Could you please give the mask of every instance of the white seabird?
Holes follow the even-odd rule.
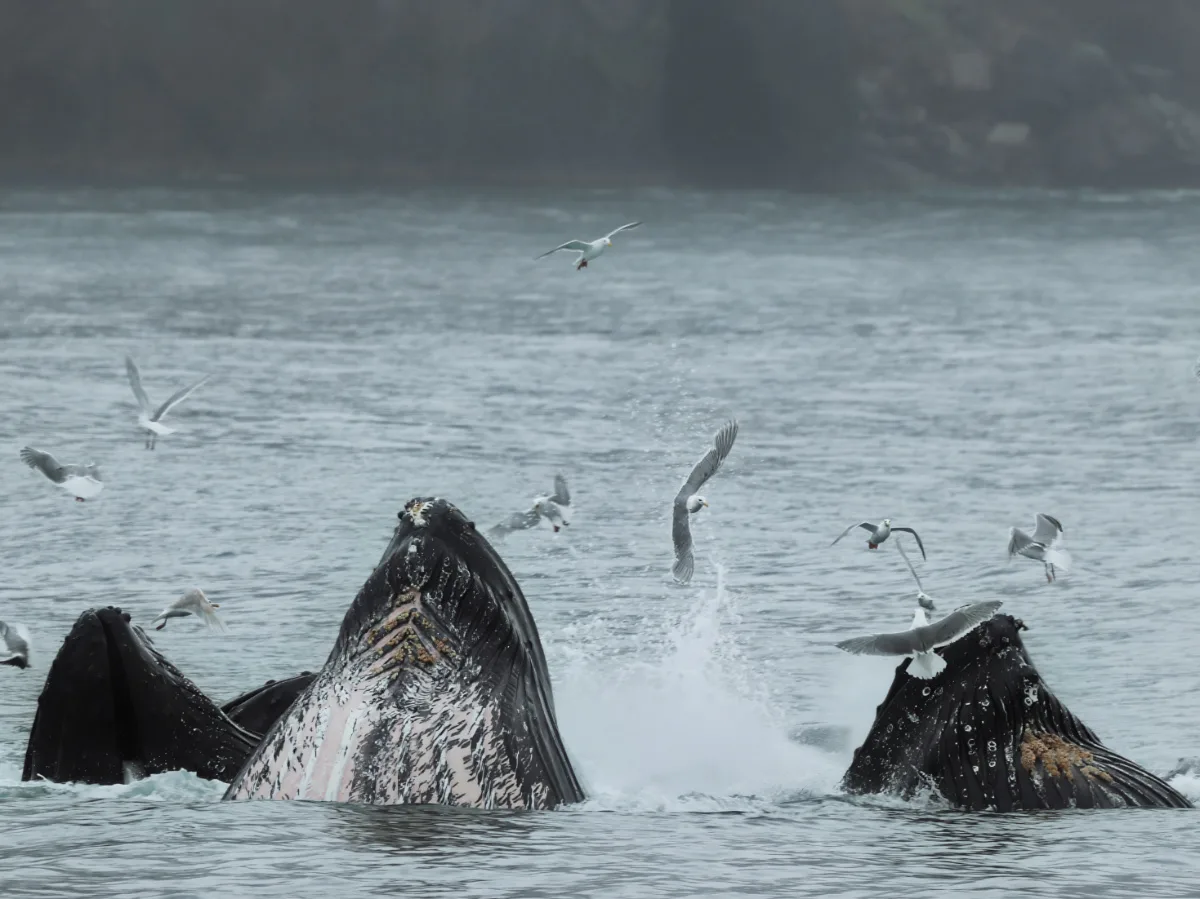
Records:
[[[9,665],[24,669],[29,667],[30,641],[29,633],[23,625],[17,624],[10,624],[0,621],[0,638],[4,641],[6,653],[0,656],[0,665]]]
[[[219,608],[219,604],[210,602],[201,589],[193,588],[188,590],[185,594],[161,612],[153,621],[156,630],[164,629],[169,619],[185,617],[194,614],[201,618],[208,628],[225,631],[225,627],[216,614],[215,609]]]
[[[535,497],[529,510],[515,513],[489,530],[490,535],[501,537],[514,530],[527,529],[537,526],[543,517],[549,521],[555,532],[570,524],[565,514],[570,504],[570,495],[565,477],[557,473],[554,480],[555,488],[553,495]]]
[[[1043,562],[1047,583],[1056,580],[1056,566],[1068,572],[1071,564],[1070,554],[1060,545],[1063,528],[1058,519],[1038,512],[1036,516],[1035,532],[1031,537],[1017,527],[1010,528],[1010,539],[1008,547],[1008,554],[1010,559],[1015,555],[1020,555]]]
[[[139,369],[133,359],[127,355],[125,360],[128,377],[139,406],[138,425],[147,432],[145,448],[154,449],[158,437],[172,434],[176,430],[165,426],[162,421],[170,410],[181,402],[209,379],[208,374],[192,385],[181,389],[172,395],[156,409],[151,408],[149,399],[142,386]]]
[[[731,450],[737,435],[739,426],[736,419],[730,421],[718,431],[714,438],[714,444],[696,464],[675,497],[672,515],[672,534],[675,552],[675,560],[671,573],[679,584],[689,583],[694,571],[693,545],[690,530],[689,516],[708,506],[707,500],[696,492],[716,473]]]
[[[907,527],[893,526],[890,519],[885,518],[879,525],[866,521],[854,524],[846,528],[830,545],[834,545],[856,528],[862,528],[870,532],[867,542],[868,549],[876,549],[887,540],[892,531],[905,532],[913,535],[922,554],[923,559],[927,559],[922,540],[915,530]]]
[[[946,661],[933,650],[957,641],[983,622],[991,618],[1002,605],[1002,601],[988,601],[961,607],[933,624],[920,624],[925,618],[924,610],[919,608],[915,611],[912,627],[904,632],[878,634],[841,641],[835,645],[848,653],[890,656],[906,656],[913,659],[907,670],[911,676],[922,679],[934,678],[946,668]]]
[[[26,446],[19,451],[20,458],[28,466],[41,472],[51,481],[67,492],[73,495],[78,503],[97,496],[104,488],[98,464],[91,462],[84,464],[61,464],[51,454]]]
[[[577,271],[588,266],[589,262],[597,258],[613,245],[611,238],[620,232],[639,227],[643,222],[635,221],[621,226],[604,236],[591,241],[571,240],[534,258],[541,259],[563,249],[579,253],[575,266]]]

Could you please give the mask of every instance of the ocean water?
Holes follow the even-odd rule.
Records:
[[[828,545],[850,522],[887,517],[920,531],[930,556],[919,571],[941,608],[995,597],[1028,624],[1027,645],[1049,686],[1112,747],[1160,774],[1200,751],[1199,383],[1191,371],[1200,351],[1200,194],[963,194],[837,199],[763,193],[585,192],[261,193],[235,187],[192,191],[0,192],[0,549],[0,620],[25,622],[35,639],[32,669],[0,669],[0,847],[6,896],[834,896],[1182,896],[1200,892],[1200,817],[1190,810],[965,815],[934,799],[847,798],[837,784],[892,678],[889,661],[843,655],[836,640],[910,622],[914,587],[893,546],[871,553],[857,536]],[[574,492],[572,526],[515,533],[499,547],[527,595],[547,651],[561,731],[590,798],[580,806],[542,814],[218,801],[224,787],[181,771],[111,788],[19,782],[23,750],[46,669],[75,617],[89,606],[118,604],[144,623],[191,585],[220,602],[228,636],[175,620],[156,644],[216,700],[323,663],[348,603],[378,559],[404,501],[415,495],[444,495],[484,526],[523,508],[562,471]],[[671,584],[670,505],[676,490],[721,423],[736,415],[742,430],[727,465],[705,490],[712,506],[693,520],[698,572],[687,588]],[[1052,585],[1035,562],[1006,559],[1007,530],[1043,511],[1062,520],[1075,566]],[[145,451],[121,359],[136,357],[152,401],[206,373],[213,379],[175,411],[176,432]],[[79,505],[17,460],[23,444],[103,467],[106,491]],[[593,237],[635,217],[647,223],[579,274],[567,255],[531,258],[570,237]],[[1182,775],[1174,785],[1200,800],[1200,779]]]

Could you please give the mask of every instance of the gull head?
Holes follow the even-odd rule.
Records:
[[[692,495],[687,502],[687,509],[689,513],[696,513],[703,507],[708,507],[708,502],[704,497],[697,495]]]
[[[890,518],[886,518],[882,520],[882,525],[886,527],[890,526],[891,522]]]
[[[605,240],[605,246],[608,247],[612,247],[612,243],[611,239],[607,238]]]

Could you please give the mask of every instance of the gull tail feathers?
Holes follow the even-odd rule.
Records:
[[[1070,554],[1066,549],[1059,547],[1051,547],[1045,551],[1045,561],[1050,564],[1065,571],[1069,571],[1072,563],[1072,559]]]
[[[908,675],[921,679],[931,679],[945,670],[947,664],[941,656],[934,652],[930,651],[915,654],[908,668]]]

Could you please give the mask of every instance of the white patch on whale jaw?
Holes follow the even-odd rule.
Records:
[[[418,664],[399,669],[395,677],[380,676],[382,671],[352,663],[322,673],[296,705],[286,721],[260,749],[227,798],[236,799],[300,799],[381,804],[437,804],[492,809],[549,808],[555,803],[546,785],[534,782],[527,795],[505,747],[497,702],[480,683],[476,669],[459,669],[442,659],[431,665]]]

